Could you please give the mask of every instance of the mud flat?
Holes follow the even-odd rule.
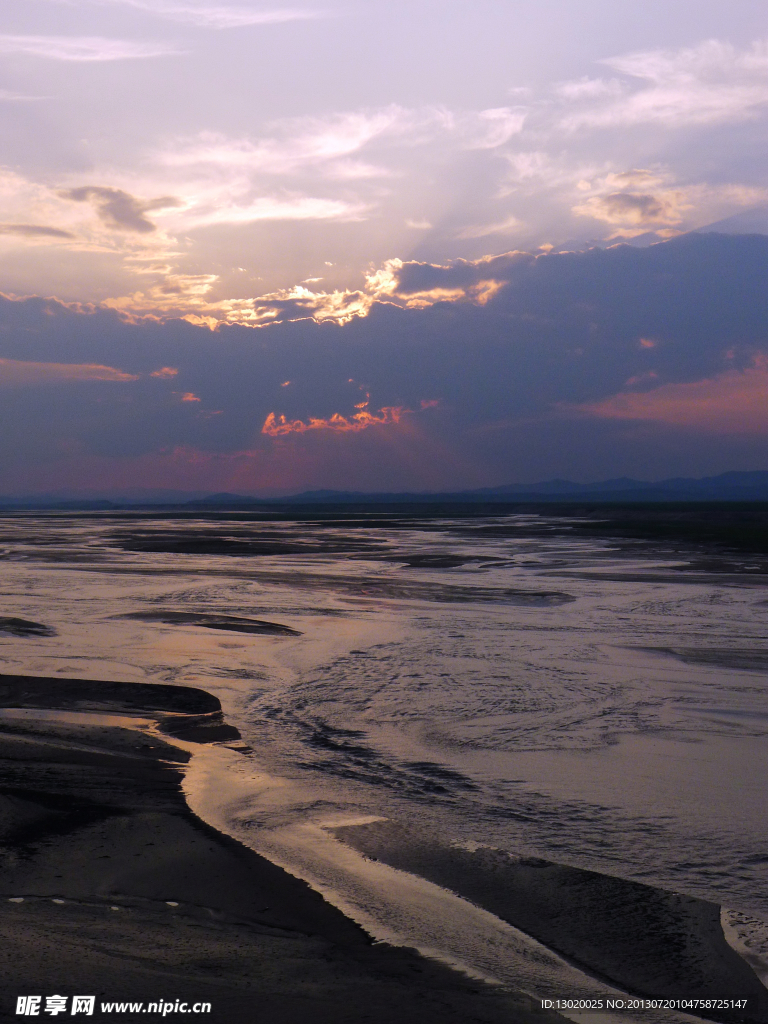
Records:
[[[519,857],[488,847],[467,848],[449,845],[424,829],[416,830],[393,821],[382,821],[332,829],[336,837],[371,859],[414,873],[463,896],[540,941],[592,977],[633,995],[662,1000],[692,997],[715,1000],[724,998],[748,1000],[748,1010],[735,1018],[754,1021],[768,1020],[768,992],[747,962],[727,942],[721,922],[721,908],[714,903],[654,887],[537,858]],[[705,1010],[700,1015],[713,1020],[734,1020],[734,1013]]]
[[[96,1020],[131,1020],[132,1014],[99,1014],[100,1001],[210,1002],[213,1010],[202,1019],[222,1022],[376,1024],[557,1021],[563,1018],[541,1012],[530,999],[505,988],[478,983],[405,949],[372,943],[367,934],[305,884],[196,818],[188,809],[181,790],[182,773],[190,754],[163,737],[163,731],[191,742],[236,741],[237,733],[223,721],[218,701],[205,691],[182,687],[0,675],[0,1020],[15,1020],[18,995],[96,995]]]

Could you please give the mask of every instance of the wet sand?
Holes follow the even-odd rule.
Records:
[[[448,845],[425,829],[415,830],[390,820],[332,829],[335,836],[366,856],[428,879],[463,896],[540,941],[592,976],[623,991],[651,998],[749,998],[749,1009],[743,1020],[768,1020],[768,993],[750,966],[727,944],[721,924],[721,909],[717,904],[616,877],[535,858],[518,857],[487,847],[471,849]],[[733,1015],[714,1012],[701,1013],[712,1020],[733,1020]]]
[[[373,944],[365,933],[305,884],[197,819],[188,809],[179,786],[188,753],[164,739],[159,729],[193,742],[236,741],[237,733],[223,721],[218,701],[206,692],[185,687],[0,676],[0,709],[18,709],[0,714],[0,1020],[14,1020],[17,995],[92,994],[100,1001],[208,1001],[214,1011],[203,1019],[223,1022],[373,1024],[555,1021],[562,1018],[541,1012],[526,996],[470,980],[409,950]],[[93,1019],[131,1019],[131,1014],[98,1014]]]

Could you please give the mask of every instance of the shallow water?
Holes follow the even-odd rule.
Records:
[[[0,519],[0,614],[50,626],[57,636],[0,636],[1,672],[196,685],[215,693],[251,751],[232,755],[221,770],[273,780],[267,796],[219,812],[232,832],[243,831],[243,805],[252,844],[287,861],[292,834],[297,870],[341,893],[344,880],[321,882],[321,866],[308,864],[306,836],[319,827],[378,816],[391,818],[457,845],[484,844],[664,887],[715,902],[744,915],[768,918],[768,675],[768,579],[760,565],[708,553],[664,550],[658,543],[587,537],[567,518],[530,516],[422,518],[375,514],[290,521],[246,516],[157,517],[108,514],[7,516]],[[300,635],[260,635],[190,624],[164,612],[255,618],[295,629]]]

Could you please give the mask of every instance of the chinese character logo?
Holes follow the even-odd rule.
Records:
[[[17,997],[16,1012],[17,1015],[23,1015],[38,1016],[40,1011],[40,1007],[42,1000],[42,996],[35,996],[30,995],[26,996],[21,996]]]
[[[95,1004],[95,996],[88,996],[76,995],[72,997],[72,1006],[71,1015],[80,1014],[93,1015]]]
[[[67,1004],[67,996],[54,995],[52,996],[47,996],[45,1006],[44,1012],[53,1016],[66,1012]]]

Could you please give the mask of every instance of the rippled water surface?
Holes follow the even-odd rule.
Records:
[[[660,885],[768,918],[768,821],[765,778],[768,765],[768,578],[760,564],[661,548],[658,544],[584,534],[568,517],[527,515],[418,517],[372,514],[296,520],[245,515],[185,517],[107,514],[7,516],[1,520],[0,662],[5,673],[188,684],[213,691],[251,749],[236,762],[279,782],[270,798],[249,812],[264,835],[290,827],[385,816],[461,845],[485,844]],[[11,623],[20,620],[49,627],[50,636]],[[244,619],[257,619],[266,627],[243,632]]]

